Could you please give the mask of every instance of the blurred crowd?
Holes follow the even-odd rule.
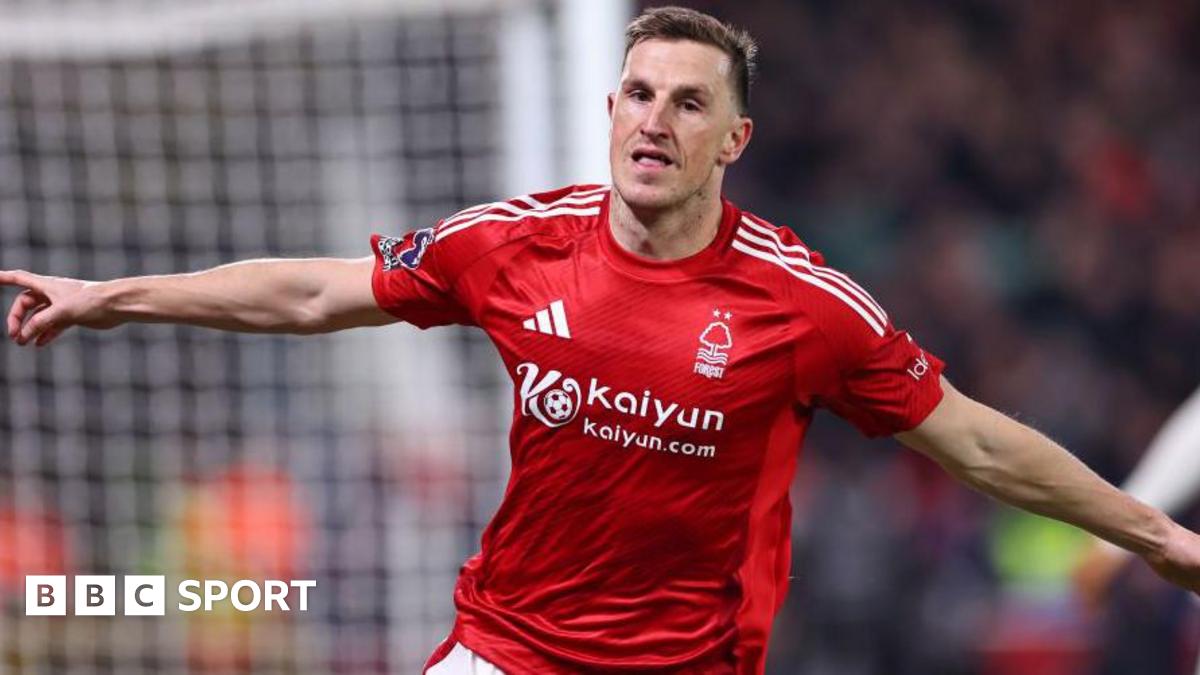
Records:
[[[1200,7],[1185,0],[1039,2],[1035,0],[796,2],[706,0],[687,3],[749,29],[760,42],[760,72],[751,103],[756,135],[746,156],[730,173],[726,191],[738,204],[795,230],[834,265],[857,276],[888,309],[894,322],[947,362],[947,376],[965,392],[1050,434],[1113,482],[1122,480],[1164,418],[1200,381]],[[1183,597],[1135,569],[1117,585],[1106,616],[1088,616],[1070,599],[1069,570],[1080,541],[1076,534],[999,509],[959,487],[914,453],[861,439],[845,424],[820,421],[814,428],[795,491],[798,530],[792,594],[775,636],[774,673],[1189,672],[1197,620]]]

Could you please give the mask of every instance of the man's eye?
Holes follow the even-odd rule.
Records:
[[[631,98],[637,101],[647,101],[651,98],[648,93],[642,90],[635,90],[629,93]]]
[[[686,100],[681,103],[681,107],[685,110],[689,112],[698,112],[702,110],[700,104],[695,101],[690,100]]]

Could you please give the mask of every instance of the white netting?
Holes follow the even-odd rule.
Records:
[[[0,22],[0,53],[37,57],[72,56],[112,57],[118,55],[142,55],[160,52],[179,53],[185,50],[240,43],[252,38],[291,35],[318,25],[324,30],[377,20],[388,21],[399,15],[411,17],[474,13],[524,4],[519,0],[0,0],[4,20]]]
[[[453,577],[498,500],[503,468],[506,386],[496,376],[494,352],[474,333],[396,327],[313,338],[242,336],[167,326],[131,326],[108,332],[72,332],[44,351],[0,347],[0,671],[61,673],[222,672],[414,672],[451,624]],[[92,278],[186,271],[253,256],[365,255],[370,230],[397,232],[427,225],[464,205],[497,197],[497,11],[456,2],[453,13],[397,2],[38,2],[0,2],[0,267]],[[167,574],[169,578],[316,578],[307,614],[183,615],[170,610],[166,618],[23,617],[23,575],[36,574]]]

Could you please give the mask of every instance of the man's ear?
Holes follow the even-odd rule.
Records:
[[[615,103],[615,93],[611,92],[607,94],[607,109],[608,115],[611,121],[612,116]]]
[[[718,157],[718,164],[724,166],[734,163],[741,156],[749,142],[753,132],[753,121],[749,116],[739,115],[732,130],[727,134]]]

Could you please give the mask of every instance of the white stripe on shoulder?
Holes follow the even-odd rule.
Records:
[[[530,194],[518,196],[504,201],[498,201],[476,205],[459,211],[444,219],[439,230],[451,224],[493,209],[504,207],[511,207],[533,209],[547,208],[568,200],[575,198],[587,197],[607,192],[612,188],[608,186],[600,186],[595,188],[573,192],[554,202],[548,204],[539,201]],[[518,201],[519,205],[511,204]]]
[[[542,203],[528,197],[524,198],[537,205],[526,208],[522,208],[509,202],[497,202],[489,205],[484,209],[469,210],[443,221],[437,232],[435,240],[439,241],[452,234],[482,222],[514,222],[525,217],[544,218],[556,215],[595,215],[599,213],[599,205],[606,195],[601,191],[583,195],[571,194],[549,203]]]
[[[435,241],[439,241],[457,232],[470,227],[481,222],[515,222],[528,218],[543,219],[563,215],[588,216],[598,215],[600,211],[599,205],[585,208],[562,207],[553,209],[525,211],[508,216],[487,213],[445,229],[436,234]]]
[[[775,231],[751,219],[750,217],[743,215],[741,221],[745,225],[749,227],[757,232],[769,237],[776,243],[780,251],[787,252],[792,252],[801,254],[806,260],[809,259],[809,252],[805,247],[797,245],[785,245]]]
[[[611,186],[605,185],[600,186],[572,193],[570,196],[579,197],[606,193],[611,190]]]
[[[810,253],[805,247],[797,245],[784,245],[777,232],[744,216],[742,222],[756,231],[769,237],[770,243],[749,233],[742,235],[756,243],[773,247],[786,262],[803,266],[812,273],[841,285],[867,305],[885,325],[888,320],[886,313],[870,294],[852,279],[839,271],[829,267],[812,264]],[[787,256],[785,252],[799,253],[805,257],[803,261]]]
[[[809,260],[786,255],[778,249],[775,240],[760,237],[743,228],[739,228],[736,233],[740,238],[770,250],[780,260],[786,263],[797,267],[838,287],[855,298],[883,324],[889,322],[886,314],[870,295],[857,284],[844,275],[828,268],[811,264]]]
[[[468,217],[502,206],[508,205],[512,202],[518,202],[528,208],[539,208],[545,205],[535,199],[530,195],[522,195],[503,201],[479,204],[459,211],[444,219],[443,223]]]
[[[731,244],[734,249],[753,257],[778,266],[798,279],[824,290],[840,300],[853,310],[881,337],[885,334],[884,326],[874,314],[866,310],[860,303],[856,302],[847,295],[843,288],[831,283],[825,278],[804,272],[789,264],[782,259],[782,254],[772,249],[764,250],[735,239]]]
[[[448,217],[443,220],[439,230],[485,212],[498,209],[510,213],[516,210],[533,210],[547,208],[563,203],[568,203],[572,200],[578,201],[581,196],[577,194],[571,194],[548,204],[539,201],[531,195],[520,196],[508,200],[482,204],[463,210]]]
[[[581,197],[571,195],[547,204],[536,202],[533,198],[528,199],[536,205],[523,207],[507,202],[499,202],[491,204],[488,208],[458,215],[445,219],[441,225],[440,230],[446,230],[458,224],[491,212],[506,213],[512,215],[569,205],[576,205],[598,203],[604,198],[600,195]]]
[[[840,280],[842,283],[855,292],[856,296],[859,297],[871,307],[872,307],[882,321],[887,322],[887,314],[879,304],[870,294],[851,278],[843,273],[831,267],[816,265],[812,265],[815,273],[827,278]]]
[[[813,267],[807,256],[803,257],[794,257],[786,254],[779,243],[772,239],[761,237],[744,228],[739,228],[735,234],[740,237],[749,241],[770,249],[777,254],[780,259],[790,264],[802,267],[811,272]]]

